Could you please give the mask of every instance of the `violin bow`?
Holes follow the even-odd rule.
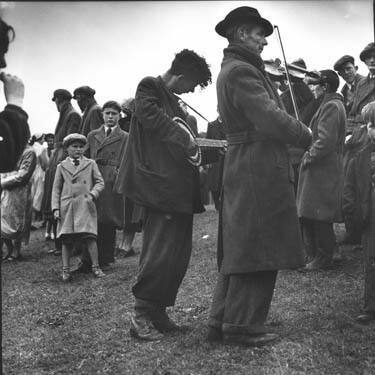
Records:
[[[288,64],[287,64],[283,46],[279,30],[279,27],[276,25],[274,25],[275,30],[276,29],[281,48],[284,61],[285,69],[286,74],[291,96],[293,106],[297,121],[298,119],[299,121],[299,114],[296,102],[295,96],[291,82],[288,68]]]

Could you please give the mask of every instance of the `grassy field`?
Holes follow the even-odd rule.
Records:
[[[177,323],[186,324],[192,328],[185,334],[167,335],[164,341],[145,343],[131,338],[128,333],[133,301],[131,287],[136,277],[138,257],[119,258],[105,279],[95,279],[90,275],[78,275],[70,285],[60,282],[61,260],[46,253],[52,243],[45,243],[42,230],[33,231],[29,246],[23,253],[25,260],[18,263],[2,263],[2,365],[4,374],[148,374],[152,375],[255,374],[375,374],[375,324],[364,326],[356,323],[354,319],[362,307],[363,279],[360,250],[343,247],[344,260],[329,271],[306,273],[291,271],[280,272],[268,321],[270,328],[281,335],[281,340],[272,345],[260,348],[250,348],[206,342],[206,325],[216,274],[216,247],[217,213],[210,210],[195,217],[193,248],[191,263],[179,293],[175,308],[170,310],[170,315]],[[141,239],[138,235],[135,249],[140,250]]]

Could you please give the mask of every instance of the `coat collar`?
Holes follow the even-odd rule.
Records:
[[[100,144],[98,148],[98,150],[102,148],[107,145],[111,144],[120,140],[122,135],[122,131],[119,126],[116,126],[116,127],[107,138],[106,134],[105,136],[105,130],[104,123],[100,128],[95,131],[95,138]]]
[[[247,62],[251,64],[263,72],[265,71],[264,68],[264,64],[262,58],[251,51],[242,45],[238,43],[230,43],[227,48],[224,49],[224,60],[228,57],[234,57],[243,61]]]
[[[343,96],[341,94],[336,92],[337,93],[329,93],[325,94],[322,101],[321,106],[330,101],[335,100],[341,100],[339,101],[343,102]]]
[[[84,157],[82,157],[81,161],[78,167],[76,169],[75,167],[71,162],[68,157],[62,161],[60,166],[70,173],[73,177],[78,174],[78,173],[84,169],[90,164],[90,160],[88,158]]]

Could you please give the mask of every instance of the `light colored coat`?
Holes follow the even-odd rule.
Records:
[[[97,165],[95,161],[87,158],[83,157],[78,167],[74,166],[68,157],[60,163],[57,168],[52,191],[52,211],[59,209],[61,218],[58,224],[57,235],[59,238],[62,234],[85,233],[97,234],[97,212],[94,200],[98,199],[100,193],[104,188],[104,182]]]

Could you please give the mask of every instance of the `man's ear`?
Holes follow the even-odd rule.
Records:
[[[358,71],[358,66],[355,66],[355,71]]]

